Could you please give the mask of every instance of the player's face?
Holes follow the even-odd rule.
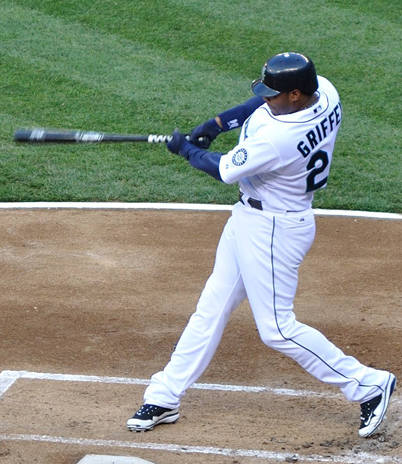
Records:
[[[293,113],[295,110],[295,103],[290,96],[291,92],[284,92],[272,97],[262,97],[268,105],[273,115],[283,115]]]

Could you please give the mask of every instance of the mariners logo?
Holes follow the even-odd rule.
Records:
[[[247,160],[248,156],[247,152],[243,147],[235,152],[232,158],[232,161],[233,165],[237,166],[241,166],[245,164]]]

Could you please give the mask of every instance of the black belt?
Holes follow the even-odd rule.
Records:
[[[258,210],[263,211],[262,201],[249,197],[247,201],[249,205],[253,208]],[[240,191],[239,192],[239,201],[245,204],[242,197],[244,196],[244,193]]]

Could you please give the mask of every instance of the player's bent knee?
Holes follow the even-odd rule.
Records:
[[[276,326],[272,327],[266,324],[258,326],[259,334],[261,339],[264,344],[274,349],[279,345],[285,340],[283,336]]]
[[[284,320],[282,326],[279,326],[278,321],[274,319],[270,318],[265,318],[267,319],[257,321],[257,326],[259,331],[260,337],[263,343],[273,349],[282,351],[284,343],[291,339],[295,333],[295,329],[296,325],[295,320],[289,320],[287,324]]]

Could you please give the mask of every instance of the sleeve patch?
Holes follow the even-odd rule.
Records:
[[[245,164],[248,158],[248,155],[246,149],[242,148],[233,153],[232,160],[233,165],[237,166],[241,166]]]

